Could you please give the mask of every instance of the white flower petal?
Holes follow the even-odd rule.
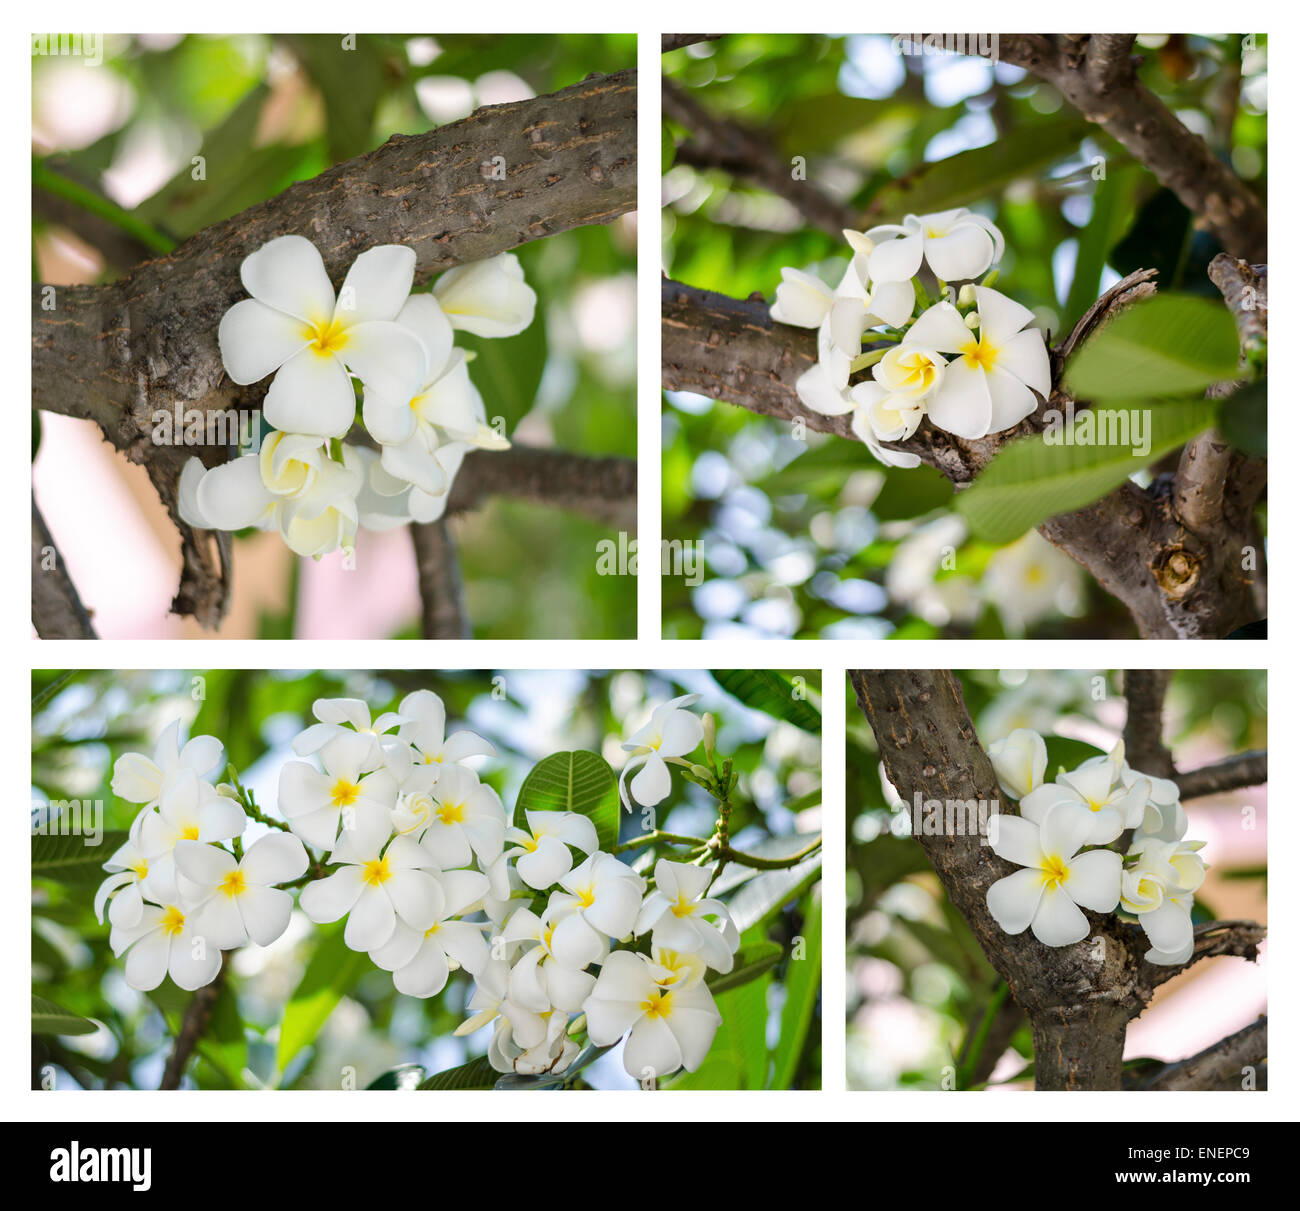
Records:
[[[281,430],[325,437],[341,437],[346,434],[354,419],[356,408],[354,389],[342,362],[332,352],[320,350],[313,346],[300,351],[279,369],[264,400],[263,411],[268,423]]]
[[[253,299],[245,299],[236,303],[223,315],[218,328],[218,343],[224,367],[232,380],[241,386],[254,383],[272,373],[306,346],[311,334],[302,321]]]

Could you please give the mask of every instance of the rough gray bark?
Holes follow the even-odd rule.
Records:
[[[1258,1089],[1266,1088],[1265,1062],[1268,1055],[1268,1019],[1262,1017],[1243,1029],[1219,1041],[1192,1057],[1166,1066],[1135,1087],[1142,1091],[1201,1090],[1237,1091],[1247,1087]]]
[[[1268,780],[1267,753],[1262,751],[1250,751],[1229,757],[1201,768],[1174,776],[1183,800],[1209,796],[1247,787],[1262,785]]]
[[[1253,515],[1267,475],[1265,463],[1232,452],[1216,527],[1194,533],[1174,508],[1174,475],[1160,474],[1146,490],[1130,482],[1081,510],[1046,520],[1038,531],[1080,564],[1129,609],[1143,638],[1219,638],[1265,614],[1262,540]],[[692,391],[767,415],[854,440],[847,416],[827,417],[803,407],[794,384],[816,359],[816,337],[812,331],[771,323],[768,304],[759,296],[738,300],[665,279],[662,285],[662,383],[666,389]],[[1010,430],[972,441],[958,438],[924,421],[913,437],[888,448],[913,452],[959,487],[973,480],[1007,442],[1043,431],[1048,410],[1063,411],[1076,402],[1059,386],[1067,357],[1125,307],[1154,294],[1154,271],[1143,270],[1130,275],[1104,294],[1052,353],[1054,391],[1035,413]],[[1246,548],[1254,549],[1256,568],[1244,567]],[[1266,275],[1256,266],[1256,282],[1266,284]],[[1266,324],[1266,288],[1261,284],[1264,312]]]
[[[40,638],[98,638],[89,615],[67,570],[62,557],[33,497],[32,506],[32,621]]]
[[[185,564],[173,609],[214,627],[224,613],[229,589],[229,539],[195,533],[179,519],[175,496],[180,469],[192,453],[218,463],[225,455],[223,447],[165,446],[153,442],[154,413],[201,408],[210,415],[232,408],[258,408],[267,384],[241,389],[226,379],[215,339],[220,318],[243,294],[238,268],[245,256],[280,234],[303,234],[315,243],[336,286],[357,254],[377,244],[404,243],[417,251],[417,283],[455,264],[487,257],[574,227],[608,222],[636,207],[636,72],[593,77],[554,94],[478,110],[467,118],[418,136],[395,136],[375,151],[356,157],[198,234],[164,257],[149,261],[108,286],[32,287],[33,406],[94,421],[111,443],[131,460],[145,465],[181,536]],[[504,161],[505,180],[495,180],[496,156]]]
[[[989,913],[985,899],[989,886],[1017,868],[995,855],[979,835],[916,836],[949,897],[971,929],[993,968],[1007,981],[1012,996],[1029,1018],[1034,1039],[1036,1088],[1054,1090],[1120,1089],[1126,1023],[1144,1010],[1156,988],[1184,968],[1160,968],[1143,961],[1149,945],[1139,927],[1120,921],[1115,915],[1087,914],[1094,930],[1088,939],[1069,947],[1044,947],[1027,932],[1013,937],[1003,932]],[[969,718],[956,677],[949,671],[851,670],[849,675],[860,707],[874,732],[887,778],[907,804],[918,792],[923,800],[1000,803],[1001,794],[993,768]],[[1220,953],[1253,958],[1264,930],[1252,922],[1220,922],[1198,928],[1196,948],[1188,965]]]
[[[429,524],[413,524],[410,528],[415,554],[422,606],[421,615],[421,635],[427,639],[470,639],[472,635],[464,607],[463,590],[458,557],[445,517]]]
[[[1225,249],[1235,256],[1261,262],[1267,260],[1267,216],[1263,201],[1233,173],[1200,136],[1193,133],[1139,80],[1132,51],[1135,34],[1005,34],[998,37],[998,58],[1023,68],[1053,85],[1072,106],[1118,141],[1213,232]]]

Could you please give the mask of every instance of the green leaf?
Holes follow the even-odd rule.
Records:
[[[508,339],[478,337],[471,334],[459,333],[457,343],[473,355],[468,365],[475,386],[482,394],[489,423],[498,415],[505,419],[507,436],[533,407],[545,368],[548,352],[544,314],[539,307],[531,324],[522,332]]]
[[[419,1088],[424,1074],[424,1069],[419,1064],[407,1063],[398,1066],[383,1073],[366,1087],[370,1090],[407,1090]]]
[[[1085,343],[1067,365],[1066,375],[1069,391],[1077,400],[1147,400],[1202,393],[1210,384],[1237,378],[1239,342],[1235,323],[1223,304],[1189,295],[1169,294],[1139,302],[1116,316]]]
[[[868,221],[899,222],[905,213],[928,214],[997,197],[1007,185],[1024,178],[1039,178],[1047,167],[1073,154],[1089,129],[1088,123],[1074,116],[1028,125],[1009,138],[922,165],[885,185],[869,199]]]
[[[346,946],[342,927],[335,927],[324,935],[318,943],[283,1016],[277,1050],[277,1065],[282,1073],[301,1049],[313,1043],[322,1027],[341,999],[353,986],[367,968],[367,955],[352,950]]]
[[[521,820],[525,811],[573,811],[589,817],[594,822],[601,850],[609,851],[617,844],[619,828],[619,800],[616,776],[607,762],[597,754],[587,751],[555,753],[539,762],[529,773],[520,789],[516,805],[516,817]]]
[[[794,725],[818,736],[821,731],[821,715],[802,692],[797,692],[794,684],[781,673],[771,670],[711,670],[711,674],[720,686],[747,706]]]
[[[1105,178],[1096,182],[1093,197],[1093,211],[1087,227],[1079,234],[1074,273],[1064,313],[1071,324],[1079,319],[1098,297],[1102,274],[1111,250],[1123,236],[1134,219],[1138,186],[1144,175],[1144,169],[1134,163],[1117,167]]]
[[[762,940],[742,946],[734,957],[732,969],[726,973],[710,972],[706,982],[712,993],[716,996],[750,982],[767,972],[779,962],[783,954],[781,945],[771,940]]]
[[[1267,379],[1262,379],[1242,387],[1222,400],[1219,405],[1216,427],[1220,435],[1236,449],[1246,454],[1263,458],[1267,453]]]
[[[421,1090],[456,1090],[493,1089],[500,1075],[492,1067],[486,1057],[481,1057],[458,1067],[442,1071],[431,1075],[417,1087]]]
[[[971,487],[957,496],[957,510],[966,517],[976,537],[994,543],[1009,543],[1050,517],[1079,509],[1106,495],[1134,473],[1199,434],[1213,423],[1213,402],[1203,400],[1170,402],[1144,410],[1151,442],[1147,454],[1135,454],[1127,445],[1049,445],[1040,434],[1011,442],[992,461]]]
[[[94,1033],[98,1030],[98,1025],[94,1022],[65,1009],[51,1001],[32,993],[32,1019],[31,1032],[35,1034],[58,1035],[84,1035]]]
[[[822,904],[820,896],[812,896],[804,918],[802,933],[805,943],[802,958],[791,957],[786,976],[786,999],[782,1011],[780,1029],[773,1057],[774,1065],[770,1087],[777,1089],[790,1088],[795,1077],[808,1034],[814,1020],[814,1013],[821,986],[822,929]]]
[[[49,879],[72,884],[98,883],[104,878],[103,863],[128,840],[126,831],[107,831],[102,834],[98,844],[88,844],[89,837],[72,834],[33,834],[31,838],[31,874],[33,878]]]
[[[821,874],[822,856],[820,851],[792,868],[761,872],[741,886],[728,902],[728,909],[738,929],[742,932],[751,927],[763,925],[786,905],[800,896]]]
[[[929,466],[922,465],[914,468],[891,468],[886,471],[884,485],[869,508],[878,520],[884,521],[916,518],[935,509],[951,506],[953,499],[953,485],[942,473]]]

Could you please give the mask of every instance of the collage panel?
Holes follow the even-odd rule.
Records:
[[[542,639],[636,638],[636,593],[625,553],[636,532],[636,34],[461,34],[52,35],[32,37],[33,275],[33,631],[44,638]]]
[[[684,35],[662,59],[662,533],[704,553],[697,575],[666,580],[662,612],[665,638],[968,639],[1262,638],[1266,629],[1267,197],[1267,38],[1262,34],[738,34]]]
[[[211,670],[38,670],[32,674],[32,1088],[36,1090],[820,1090],[822,936],[820,674],[742,670]]]
[[[847,690],[847,1082],[850,1090],[1260,1091],[1268,1089],[1268,940],[1267,671],[1259,669],[979,671],[852,670]]]

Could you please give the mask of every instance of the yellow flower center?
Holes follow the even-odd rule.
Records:
[[[641,1004],[642,1012],[650,1017],[655,1017],[663,1019],[668,1018],[672,1010],[672,993],[664,991],[654,994]]]
[[[587,908],[591,907],[595,899],[593,887],[589,886],[588,887],[575,890],[575,894],[583,908]]]
[[[419,394],[412,397],[409,401],[409,407],[412,411],[416,411],[424,401],[426,397],[424,394]]]
[[[465,805],[461,803],[441,803],[438,808],[438,814],[441,821],[445,824],[459,823],[463,821],[465,816]]]
[[[198,824],[189,824],[183,828],[180,834],[180,839],[191,840],[198,840],[200,836],[200,830]]]
[[[228,872],[222,879],[218,886],[218,891],[228,897],[233,898],[244,893],[247,889],[247,883],[244,873],[237,868]]]
[[[928,391],[933,384],[937,371],[935,364],[930,357],[923,353],[912,351],[903,354],[897,358],[896,369],[901,372],[901,380],[900,389],[907,392],[916,391]]]
[[[341,808],[353,805],[359,796],[360,786],[341,777],[336,782],[331,791],[331,802],[333,806]]]
[[[1029,585],[1034,586],[1038,586],[1044,583],[1047,579],[1045,571],[1040,565],[1033,565],[1026,569],[1024,576],[1025,582]]]
[[[376,887],[386,883],[393,875],[387,855],[367,861],[362,867],[362,875],[363,881],[366,885]]]
[[[694,908],[693,903],[687,899],[684,892],[679,892],[677,900],[673,905],[671,911],[675,916],[680,918],[692,915]]]
[[[327,322],[307,325],[308,348],[321,356],[337,354],[346,346],[346,328],[338,318],[333,318]]]
[[[176,906],[170,906],[165,909],[161,922],[162,931],[170,936],[177,936],[183,931],[185,923],[185,916]]]
[[[142,880],[147,877],[148,871],[148,861],[142,858],[137,862],[129,867],[130,870],[134,872],[138,879]]]
[[[441,922],[434,922],[424,933],[425,938],[429,938],[438,932],[441,927]]]
[[[1059,857],[1052,856],[1045,858],[1041,871],[1041,875],[1044,886],[1051,889],[1057,889],[1069,879],[1069,868],[1065,861]]]
[[[533,853],[538,849],[539,843],[538,839],[530,836],[521,842],[521,846],[529,853]]]
[[[1000,351],[981,335],[980,338],[969,341],[961,350],[967,365],[972,369],[979,368],[986,372],[991,372],[995,365]]]

